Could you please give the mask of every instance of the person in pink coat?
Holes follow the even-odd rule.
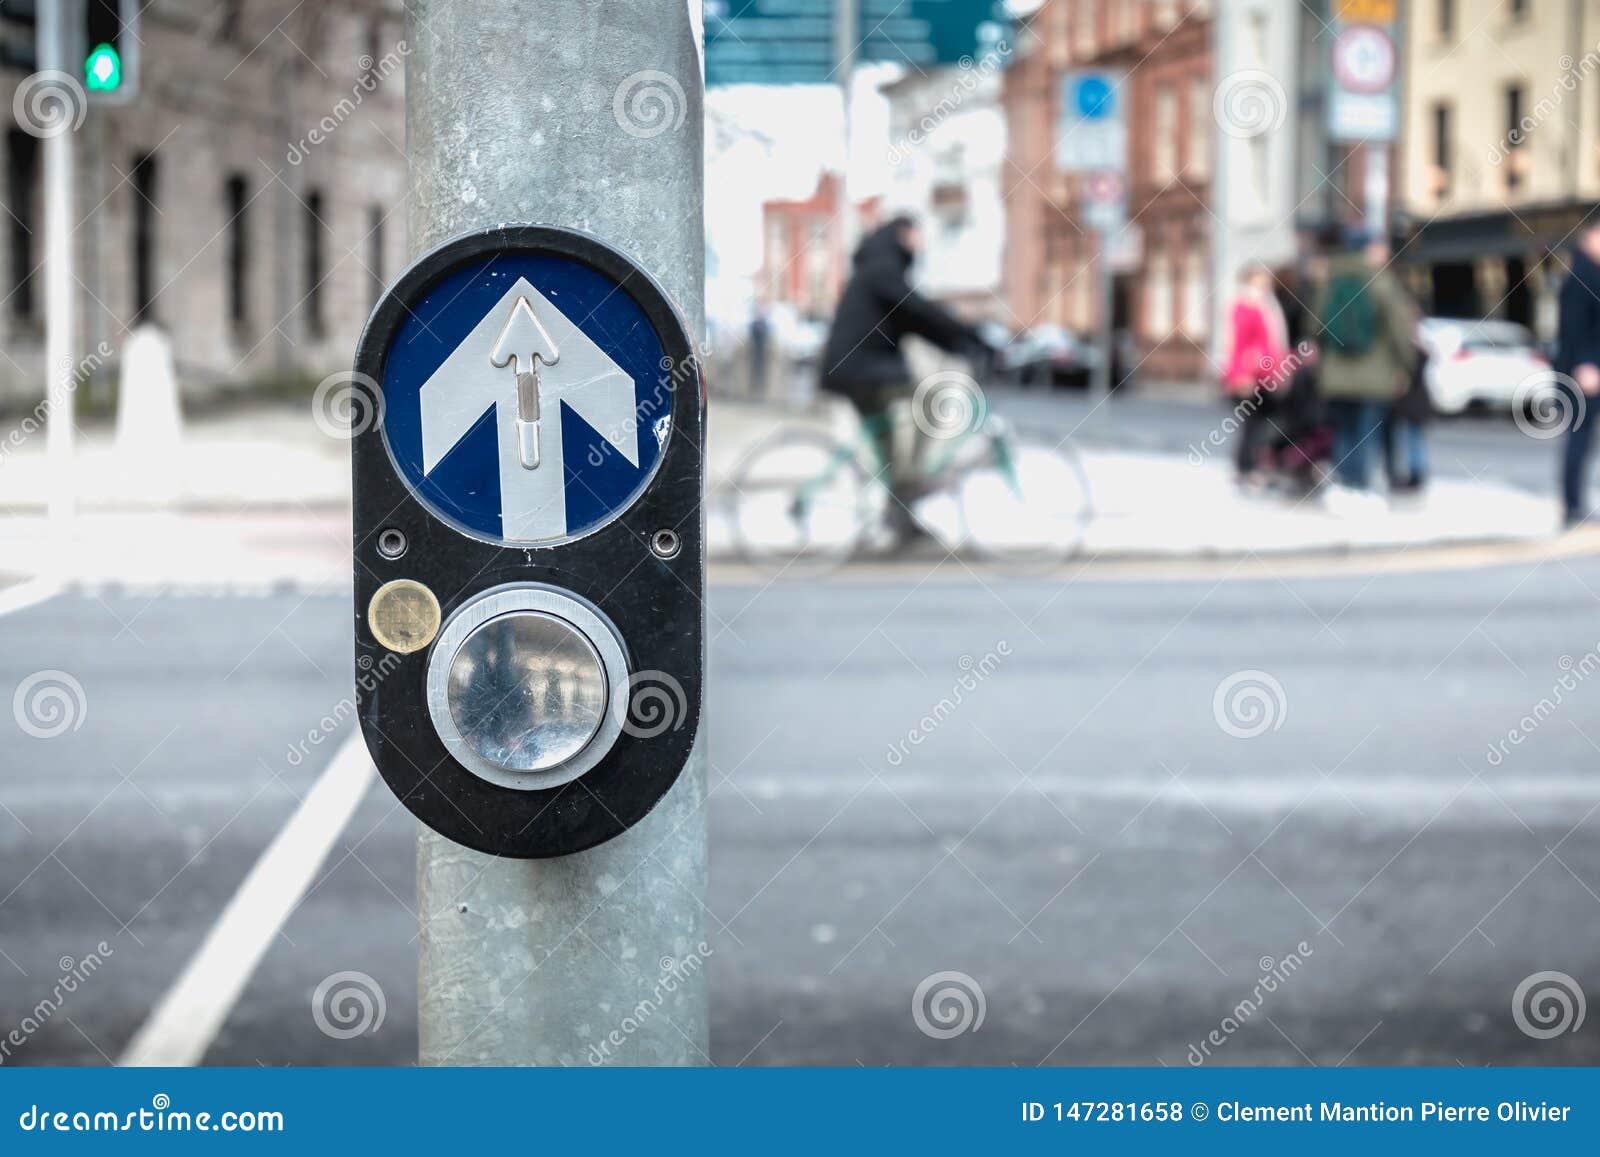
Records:
[[[1261,480],[1260,449],[1273,433],[1270,419],[1277,389],[1285,385],[1292,367],[1287,364],[1290,355],[1286,319],[1275,294],[1273,274],[1264,265],[1248,265],[1241,274],[1240,290],[1228,311],[1228,344],[1223,376],[1224,387],[1240,420],[1235,460],[1241,482],[1251,483]]]

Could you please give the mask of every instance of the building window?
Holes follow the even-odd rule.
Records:
[[[325,234],[326,230],[323,193],[319,190],[310,190],[305,199],[305,241],[304,256],[306,291],[304,298],[305,321],[308,333],[314,339],[322,339],[326,331],[322,286],[325,276]]]
[[[386,215],[381,206],[374,205],[368,208],[368,256],[367,265],[370,281],[370,301],[374,307],[386,288],[385,269],[385,229]]]
[[[1450,195],[1453,183],[1452,129],[1453,107],[1447,102],[1438,102],[1432,108],[1432,154],[1434,193],[1437,198],[1444,199]]]
[[[1521,84],[1506,85],[1504,92],[1505,122],[1505,139],[1508,147],[1505,165],[1507,192],[1515,191],[1522,185],[1522,155],[1527,145],[1527,132],[1524,126],[1525,89]]]
[[[1177,92],[1170,86],[1164,85],[1156,88],[1154,100],[1153,151],[1152,159],[1155,179],[1162,182],[1170,181],[1175,176],[1177,146],[1179,127],[1178,123]]]
[[[134,324],[152,320],[156,294],[155,273],[157,162],[152,154],[142,154],[135,159],[130,180],[133,192],[132,239]]]
[[[1191,82],[1189,96],[1188,121],[1189,130],[1185,153],[1186,167],[1192,178],[1203,180],[1210,175],[1210,150],[1212,138],[1213,111],[1210,85],[1204,76],[1196,76]]]
[[[1182,329],[1191,339],[1202,340],[1208,332],[1206,263],[1203,254],[1192,247],[1185,258]]]
[[[1159,343],[1169,336],[1173,328],[1173,302],[1174,292],[1172,264],[1166,254],[1153,254],[1147,265],[1144,329],[1145,336],[1153,342]]]
[[[237,326],[242,326],[248,319],[248,272],[249,246],[246,213],[248,198],[245,176],[235,173],[226,179],[224,191],[226,222],[227,299],[229,320]]]
[[[12,316],[19,321],[31,321],[37,318],[33,273],[34,238],[37,224],[39,166],[39,139],[20,129],[11,129],[7,137],[7,204],[10,210],[10,299]]]
[[[1455,0],[1436,0],[1436,30],[1438,39],[1442,42],[1448,43],[1454,40],[1456,33],[1456,22],[1457,14]]]

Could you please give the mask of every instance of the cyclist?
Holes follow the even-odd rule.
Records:
[[[821,388],[844,397],[852,403],[874,439],[880,463],[888,466],[893,526],[903,536],[915,530],[908,508],[917,457],[914,446],[907,462],[895,462],[891,406],[911,399],[916,389],[901,345],[907,335],[917,335],[950,352],[981,357],[989,350],[977,329],[913,290],[907,277],[921,247],[921,233],[914,219],[900,214],[863,238],[854,255],[852,272],[845,287],[823,351],[821,363]]]

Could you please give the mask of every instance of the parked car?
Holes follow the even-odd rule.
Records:
[[[1021,333],[1003,351],[997,363],[1001,377],[1026,385],[1059,385],[1088,386],[1101,355],[1092,339],[1055,324],[1041,324]],[[1124,384],[1130,375],[1133,364],[1130,336],[1124,331],[1115,335],[1113,358],[1113,388]]]
[[[1503,410],[1531,406],[1556,387],[1549,360],[1528,328],[1515,322],[1490,319],[1460,319],[1428,317],[1419,324],[1419,342],[1428,355],[1425,380],[1434,409],[1443,414],[1459,414],[1472,404]]]

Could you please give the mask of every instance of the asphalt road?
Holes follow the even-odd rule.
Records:
[[[1541,1039],[1520,1029],[1512,994],[1531,975],[1556,971],[1600,992],[1600,727],[1595,714],[1600,558],[1409,575],[1053,582],[975,575],[958,566],[933,579],[712,589],[712,1057],[719,1063],[1483,1064],[1600,1062],[1600,1024]],[[76,728],[38,739],[7,719],[0,788],[0,1027],[30,1026],[0,1054],[6,1064],[101,1064],[116,1059],[347,733],[348,604],[340,593],[158,594],[77,590],[3,617],[0,689],[16,689],[39,671],[65,671],[83,690],[63,701]],[[203,1057],[216,1064],[410,1064],[416,1056],[413,823],[378,784],[369,792]],[[385,1015],[377,1031],[339,1040],[317,1028],[310,1001],[319,981],[354,969],[382,987]],[[40,1017],[39,1003],[93,952],[99,969]],[[918,985],[951,998],[913,1008]]]

